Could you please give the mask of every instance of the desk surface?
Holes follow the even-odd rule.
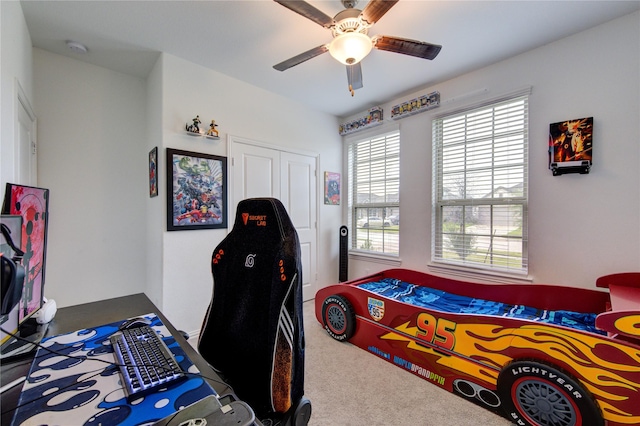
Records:
[[[198,368],[204,376],[214,380],[207,380],[220,395],[229,392],[229,388],[206,362],[191,346],[152,302],[143,293],[59,309],[54,320],[50,323],[47,336],[71,332],[80,329],[97,326],[126,318],[155,312],[169,330],[186,354]],[[28,355],[2,364],[0,368],[0,381],[3,385],[28,374],[35,352]],[[1,424],[10,424],[13,414],[12,407],[16,407],[22,386],[19,385],[1,395],[0,402],[2,410]]]

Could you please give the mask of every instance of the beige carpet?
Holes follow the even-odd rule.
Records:
[[[313,301],[304,302],[304,319],[306,343],[305,362],[305,395],[312,402],[311,426],[401,426],[406,425],[419,426],[475,426],[512,425],[509,421],[493,413],[420,378],[351,344],[336,341],[329,336],[315,318]]]

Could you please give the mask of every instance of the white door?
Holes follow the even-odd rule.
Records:
[[[235,210],[238,202],[246,198],[267,197],[280,198],[280,152],[276,150],[243,143],[232,142],[231,152],[232,158],[232,179],[233,197],[231,197],[228,216],[232,224],[235,217]]]
[[[16,128],[16,139],[18,150],[18,154],[16,175],[19,183],[23,185],[33,186],[37,186],[37,164],[36,141],[36,118],[34,113],[27,98],[18,82],[16,80],[17,92],[18,122]]]
[[[313,299],[317,290],[317,194],[316,157],[284,151],[278,148],[249,143],[232,137],[230,146],[232,170],[230,174],[233,180],[231,187],[233,196],[229,202],[229,219],[234,220],[237,203],[245,198],[268,197],[278,198],[284,205],[298,233],[301,245],[303,285],[303,301]]]
[[[304,155],[282,152],[280,157],[281,163],[281,194],[280,199],[286,208],[297,231],[300,240],[303,276],[303,297],[305,301],[314,298],[316,292],[317,270],[316,260],[317,256],[317,237],[316,202],[317,198],[316,189],[316,158]]]

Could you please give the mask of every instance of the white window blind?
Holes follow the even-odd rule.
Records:
[[[395,131],[350,144],[348,148],[348,170],[350,186],[349,194],[350,216],[352,233],[351,244],[352,250],[394,255],[399,255],[399,226],[400,144],[399,131]]]
[[[433,194],[432,261],[512,273],[526,274],[528,269],[527,252],[528,108],[528,96],[519,96],[511,99],[435,119],[433,123],[434,154],[433,159],[434,181]]]

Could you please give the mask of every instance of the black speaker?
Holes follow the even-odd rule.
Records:
[[[348,228],[345,226],[340,226],[340,239],[339,262],[339,282],[343,282],[348,280]]]

